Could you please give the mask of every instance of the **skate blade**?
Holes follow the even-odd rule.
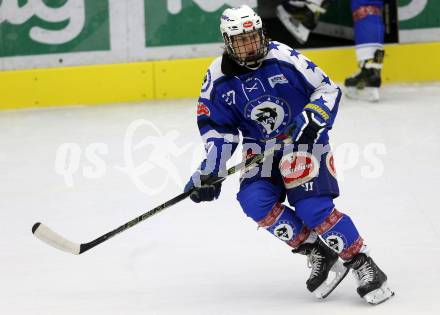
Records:
[[[381,288],[375,290],[365,295],[364,298],[369,304],[373,305],[377,305],[382,303],[386,301],[395,295],[394,293],[388,285],[386,281],[381,287]]]
[[[372,102],[378,102],[380,98],[379,92],[379,88],[371,87],[366,87],[362,89],[358,89],[354,87],[346,87],[346,92],[345,94],[348,98],[358,100]]]
[[[292,18],[290,14],[281,6],[283,5],[278,5],[276,8],[276,14],[279,19],[281,22],[286,28],[296,39],[300,44],[304,44],[307,40],[309,36],[310,32],[310,30],[308,29],[302,24],[298,21]]]
[[[342,262],[338,259],[335,263],[330,270],[329,275],[326,281],[317,288],[313,293],[317,299],[323,299],[329,296],[333,291],[341,282],[345,278],[349,271],[349,269],[344,266]]]

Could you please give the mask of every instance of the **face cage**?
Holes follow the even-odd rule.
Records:
[[[243,66],[253,66],[260,63],[265,56],[267,55],[268,51],[268,40],[265,33],[262,28],[251,32],[241,33],[244,34],[250,34],[254,33],[258,34],[259,42],[259,48],[255,50],[255,54],[248,56],[249,51],[245,51],[241,53],[235,52],[233,45],[232,37],[231,37],[224,33],[224,39],[227,49],[228,54],[239,64]]]

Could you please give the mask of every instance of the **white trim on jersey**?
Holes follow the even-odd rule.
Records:
[[[330,79],[328,79],[330,84],[327,84],[324,80],[324,78],[329,77],[317,66],[312,69],[310,65],[311,60],[304,55],[298,52],[296,56],[291,55],[292,48],[284,44],[274,41],[274,44],[278,45],[278,49],[271,49],[265,59],[270,59],[275,58],[289,63],[293,65],[315,89],[315,90],[310,97],[310,102],[321,98],[325,100],[326,105],[330,111],[334,108],[339,93],[338,86]]]
[[[201,98],[210,99],[210,97],[212,90],[213,86],[213,82],[224,75],[221,70],[222,57],[218,57],[212,62],[207,71],[207,75],[209,71],[209,82],[207,82],[207,86],[204,87],[205,89],[202,88],[200,95]]]

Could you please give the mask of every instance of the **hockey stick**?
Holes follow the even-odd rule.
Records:
[[[32,228],[32,232],[37,238],[51,246],[63,251],[78,255],[104,242],[118,234],[132,227],[171,206],[174,205],[190,196],[197,188],[195,187],[190,190],[179,195],[152,209],[111,231],[87,243],[75,243],[65,238],[48,227],[44,224],[39,222],[34,224]],[[227,177],[241,170],[254,167],[258,164],[264,162],[268,157],[273,155],[277,148],[274,145],[274,147],[260,154],[258,154],[228,169],[226,177],[218,178],[214,181],[210,181],[210,178],[204,181],[213,184],[223,181]]]

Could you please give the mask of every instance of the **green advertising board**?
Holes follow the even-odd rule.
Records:
[[[399,24],[400,30],[424,29],[429,28],[440,28],[440,1],[436,0],[398,0],[399,8]]]
[[[220,1],[216,0],[208,1],[178,0],[160,1],[145,0],[145,15],[146,47],[159,46],[163,46],[220,42],[221,38],[219,31],[219,17],[224,10],[229,7],[225,4],[229,1]]]
[[[167,46],[221,42],[222,40],[219,31],[219,18],[222,12],[231,5],[233,1],[213,1],[175,0],[163,1],[145,0],[145,15],[146,19],[145,23],[146,43],[147,47]],[[350,7],[350,0],[341,0],[331,6],[328,12],[323,18],[325,22],[348,26],[352,26]],[[172,2],[179,3],[174,7],[169,5]],[[256,1],[251,1],[250,5],[255,5]]]
[[[399,8],[399,34],[400,42],[419,42],[440,41],[440,1],[436,0],[398,0]]]
[[[110,50],[109,5],[109,0],[4,0],[0,0],[0,57],[16,56],[37,55],[66,52],[78,52],[106,50]]]
[[[217,55],[221,49],[221,38],[219,30],[219,17],[225,8],[242,4],[247,4],[255,8],[258,0],[64,0],[0,0],[0,69],[24,69],[36,67],[123,62],[164,59],[187,58]],[[440,41],[440,0],[398,0],[399,10],[400,42],[425,41]],[[351,0],[336,0],[322,19],[315,31],[321,34],[343,38],[353,38],[350,4]]]

